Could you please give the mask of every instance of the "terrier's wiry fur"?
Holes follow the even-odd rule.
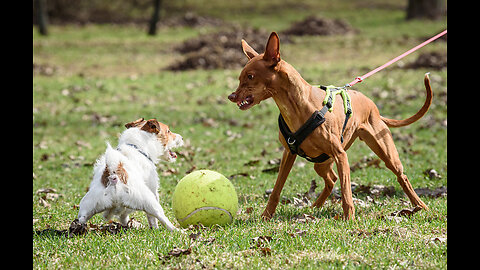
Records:
[[[127,225],[129,213],[138,210],[146,211],[150,227],[158,228],[157,219],[170,231],[177,230],[165,215],[163,209],[159,203],[158,190],[159,185],[156,165],[160,159],[167,161],[174,162],[177,156],[171,149],[183,145],[183,138],[178,134],[172,133],[168,126],[153,119],[147,121],[142,118],[124,125],[127,129],[121,134],[117,148],[113,149],[108,142],[106,152],[96,162],[94,169],[94,176],[87,193],[80,202],[78,218],[80,223],[84,224],[96,213],[104,212],[104,217],[108,220],[114,216],[118,216],[122,225]]]

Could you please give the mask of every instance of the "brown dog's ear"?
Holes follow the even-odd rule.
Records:
[[[160,126],[157,120],[155,119],[151,119],[147,121],[146,122],[142,127],[141,130],[143,130],[147,132],[152,133],[158,134],[160,131]]]
[[[258,55],[259,55],[246,41],[242,39],[242,48],[244,53],[248,58],[249,60]]]
[[[140,118],[132,122],[126,123],[125,126],[127,129],[132,127],[136,127],[143,123],[144,122],[144,118]]]
[[[272,32],[267,43],[263,59],[267,61],[271,66],[275,66],[281,59],[280,60],[279,43],[279,39],[278,35],[274,32]]]

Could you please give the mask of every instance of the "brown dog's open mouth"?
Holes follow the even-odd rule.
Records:
[[[253,106],[254,99],[252,95],[248,95],[243,101],[238,101],[237,103],[237,107],[238,105],[239,109],[244,110],[248,109]]]

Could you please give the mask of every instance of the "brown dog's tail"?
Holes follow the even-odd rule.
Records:
[[[424,104],[420,110],[414,115],[406,119],[400,120],[389,119],[382,116],[380,116],[382,121],[389,127],[400,127],[409,125],[413,123],[423,117],[428,110],[432,102],[433,94],[433,92],[431,88],[428,73],[425,74],[424,82],[426,90],[426,99]]]

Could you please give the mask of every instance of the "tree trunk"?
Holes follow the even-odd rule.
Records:
[[[156,35],[156,26],[159,19],[160,12],[161,6],[161,0],[153,0],[154,4],[154,11],[152,15],[152,17],[149,24],[149,28],[148,35],[150,35],[152,36]]]
[[[433,20],[440,19],[445,12],[444,0],[408,0],[407,14],[406,17],[407,20],[414,19],[428,19]]]
[[[47,6],[46,5],[46,0],[35,0],[34,5],[36,6],[37,18],[37,22],[39,30],[40,35],[48,35],[47,27],[48,21],[48,16],[46,10]]]

